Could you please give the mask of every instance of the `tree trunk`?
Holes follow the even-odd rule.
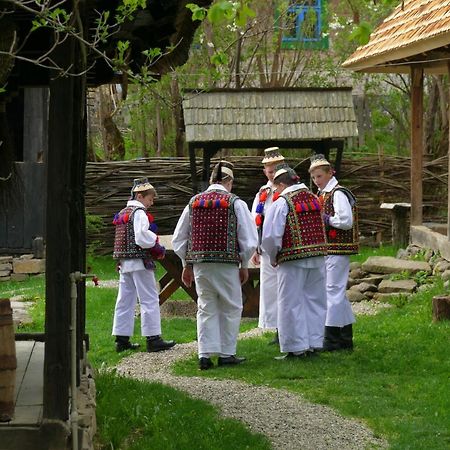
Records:
[[[182,99],[180,94],[178,81],[175,77],[171,81],[172,108],[172,112],[174,120],[176,134],[175,137],[175,156],[180,157],[185,157],[185,138],[184,121],[182,107]]]
[[[109,86],[102,86],[99,88],[100,96],[100,107],[99,109],[100,121],[102,132],[102,137],[106,160],[112,160],[116,159],[121,160],[125,157],[125,147],[123,138],[118,128],[113,119],[113,116],[115,111]]]
[[[156,156],[159,157],[161,156],[163,135],[164,134],[163,125],[161,117],[161,108],[160,104],[158,100],[157,99],[155,103],[156,121],[156,138],[157,142],[156,151]]]
[[[434,151],[435,135],[437,130],[436,125],[437,120],[439,95],[436,77],[432,76],[431,79],[431,85],[429,88],[429,94],[428,105],[424,122],[425,148],[425,154],[429,155],[433,155]]]

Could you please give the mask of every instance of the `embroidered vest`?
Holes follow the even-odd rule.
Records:
[[[116,259],[135,259],[140,258],[146,260],[151,260],[151,249],[144,249],[136,244],[133,223],[134,214],[138,210],[142,210],[146,212],[145,208],[141,207],[126,207],[119,212],[115,217],[113,223],[115,226],[115,236],[113,258]]]
[[[326,243],[324,226],[321,214],[321,208],[318,200],[316,196],[307,190],[302,189],[281,195],[287,202],[289,209],[286,219],[285,231],[282,240],[282,248],[277,256],[278,263],[315,256],[321,256],[326,255]]]
[[[358,216],[358,214],[355,197],[350,190],[338,185],[332,191],[323,194],[323,206],[325,214],[332,216],[335,214],[333,200],[334,193],[339,190],[347,196],[352,209],[353,225],[351,229],[347,230],[338,229],[329,224],[325,226],[328,245],[328,254],[344,255],[347,254],[357,254],[359,250]]]
[[[190,233],[186,257],[186,263],[212,262],[221,263],[230,263],[239,264],[240,260],[239,251],[239,247],[237,239],[237,220],[234,208],[234,202],[239,198],[235,195],[221,190],[211,190],[199,194],[193,197],[189,203],[190,217]]]

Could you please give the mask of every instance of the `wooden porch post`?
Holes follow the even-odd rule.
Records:
[[[70,374],[70,356],[69,335],[70,313],[70,281],[69,276],[71,267],[70,236],[70,167],[72,156],[73,84],[73,77],[59,78],[50,82],[49,135],[47,185],[46,240],[46,336],[44,367],[44,410],[43,414],[46,419],[54,419],[67,420],[68,414]],[[59,62],[65,59],[61,52],[65,52],[70,61],[73,54],[73,47],[67,43],[56,50],[60,57]]]
[[[423,190],[422,182],[423,164],[423,68],[411,66],[411,71],[411,212],[410,221],[411,225],[422,225],[422,212]]]

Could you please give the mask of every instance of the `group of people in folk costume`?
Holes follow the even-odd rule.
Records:
[[[243,305],[241,285],[247,281],[249,263],[260,267],[260,293],[259,328],[277,330],[273,343],[279,344],[282,355],[275,359],[307,358],[320,352],[353,348],[352,325],[355,320],[346,292],[350,263],[348,256],[358,252],[358,237],[356,199],[348,189],[339,185],[330,163],[320,154],[312,158],[309,173],[319,192],[314,195],[286,162],[277,147],[266,148],[262,162],[267,182],[257,193],[250,212],[245,202],[231,192],[234,180],[233,164],[222,160],[214,167],[207,190],[192,197],[179,219],[173,235],[173,248],[183,264],[182,282],[189,287],[194,283],[197,294],[197,330],[199,369],[207,370],[215,366],[212,357],[217,356],[217,366],[241,364],[246,359],[235,354]],[[138,347],[129,341],[133,331],[136,297],[140,299],[142,335],[147,337],[147,352],[164,351],[176,344],[162,338],[158,295],[154,273],[155,261],[164,257],[165,249],[159,244],[152,216],[148,211],[157,193],[147,179],[137,179],[133,185],[131,197],[126,206],[114,219],[116,230],[114,257],[119,260],[120,281],[113,326],[117,352]]]

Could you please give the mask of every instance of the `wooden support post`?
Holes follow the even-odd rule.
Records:
[[[50,82],[49,135],[47,181],[46,250],[46,337],[44,365],[44,408],[43,415],[45,419],[67,420],[69,408],[70,362],[69,328],[70,324],[70,281],[69,276],[71,268],[70,210],[71,206],[70,179],[70,170],[73,148],[73,130],[72,125],[74,109],[73,77],[60,77]],[[74,59],[73,43],[68,40],[54,51],[58,54],[57,63],[67,67]]]
[[[188,145],[190,162],[191,178],[194,192],[198,192],[198,182],[196,168],[196,160],[195,149],[194,144],[190,143]]]
[[[432,313],[433,321],[435,322],[443,320],[450,320],[450,296],[434,296],[432,300]]]
[[[412,66],[411,71],[411,163],[411,225],[422,225],[422,212],[423,190],[422,182],[423,162],[423,72],[423,68]]]
[[[337,151],[334,165],[335,173],[336,178],[339,180],[341,172],[341,165],[343,153],[344,145],[344,141],[339,141],[337,142],[336,143],[336,149]]]

